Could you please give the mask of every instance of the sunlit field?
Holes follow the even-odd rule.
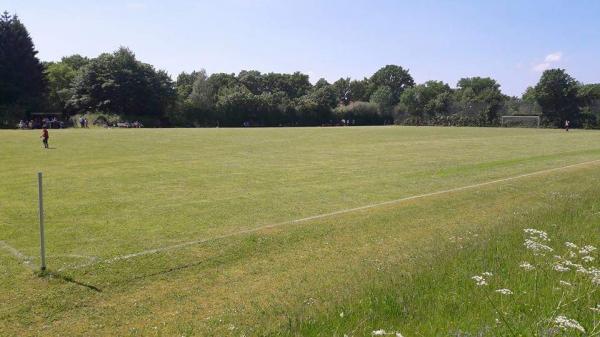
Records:
[[[50,149],[44,151],[37,131],[0,131],[0,335],[225,336],[376,336],[600,336],[600,229],[600,131],[530,129],[402,127],[341,127],[335,128],[215,129],[126,129],[50,130]],[[39,275],[39,249],[36,172],[44,172],[48,272]]]

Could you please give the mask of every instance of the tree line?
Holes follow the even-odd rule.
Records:
[[[600,127],[600,84],[581,84],[562,69],[546,70],[536,85],[527,89],[521,98],[504,95],[497,80],[487,77],[460,78],[455,88],[439,80],[416,84],[408,69],[395,65],[386,65],[369,77],[361,79],[341,78],[331,84],[323,78],[312,84],[305,73],[264,73],[254,70],[244,70],[236,74],[221,73],[209,74],[202,70],[179,74],[174,81],[167,73],[137,59],[131,50],[124,48],[92,58],[75,55],[67,56],[56,62],[40,62],[29,34],[17,16],[5,12],[0,18],[0,127],[13,127],[18,120],[30,118],[32,112],[59,112],[66,118],[76,115],[95,113],[120,119],[140,120],[151,126],[302,126],[339,124],[343,120],[354,125],[373,125],[389,123],[419,125],[498,126],[502,115],[540,115],[545,125],[560,127],[565,120],[570,120],[572,125],[591,128]]]

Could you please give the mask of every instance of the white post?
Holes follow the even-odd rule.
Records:
[[[41,271],[44,271],[46,269],[45,250],[44,226],[44,219],[43,202],[42,179],[42,172],[38,172],[38,188],[39,210],[39,214],[40,236],[40,242],[41,264]]]

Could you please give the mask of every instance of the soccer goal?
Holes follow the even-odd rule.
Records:
[[[526,127],[539,128],[540,124],[540,116],[501,116],[501,125],[505,127]]]

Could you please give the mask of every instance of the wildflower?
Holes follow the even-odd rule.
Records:
[[[592,283],[598,286],[600,286],[600,275],[597,275],[592,278]]]
[[[511,295],[514,293],[510,290],[505,288],[501,289],[496,290],[496,292],[501,294],[504,295]]]
[[[481,274],[486,277],[490,277],[494,275],[490,272],[485,272]]]
[[[378,330],[376,330],[372,332],[372,335],[375,336],[389,335],[393,335],[397,337],[403,337],[403,335],[399,332],[389,332],[389,333],[382,329]]]
[[[561,279],[559,283],[561,284],[561,285],[570,287],[573,285],[570,283],[562,280]]]
[[[594,257],[588,255],[588,256],[581,257],[583,258],[581,259],[585,262],[592,262],[594,261]]]
[[[528,262],[521,262],[520,267],[526,271],[530,271],[535,269],[535,267]]]
[[[567,317],[560,315],[562,316],[555,317],[554,322],[557,326],[558,327],[563,330],[572,329],[578,330],[581,332],[585,333],[585,330],[576,320],[567,318]]]
[[[565,242],[565,246],[572,249],[578,249],[578,246],[573,243],[569,242]]]
[[[592,311],[600,313],[600,304],[597,304],[596,307],[589,308],[592,310]]]
[[[595,247],[591,245],[587,245],[583,247],[582,248],[579,252],[580,254],[584,255],[588,255],[597,249]]]
[[[526,239],[524,243],[524,245],[527,249],[531,250],[534,254],[535,255],[545,255],[546,252],[552,252],[553,250],[552,248],[548,246],[530,239]]]
[[[576,258],[577,256],[577,254],[575,252],[571,251],[569,251],[569,257],[572,258]]]
[[[565,272],[570,271],[570,269],[562,264],[558,263],[559,264],[555,264],[553,267],[554,270],[560,272]]]
[[[340,312],[339,316],[341,317],[339,318],[343,318],[344,316],[344,312]]]
[[[487,284],[486,280],[485,279],[483,276],[476,275],[476,276],[471,277],[476,283],[477,286],[486,286]]]
[[[529,229],[524,229],[524,232],[529,235],[531,239],[536,239],[540,241],[550,241],[546,232],[539,230],[528,228]]]

